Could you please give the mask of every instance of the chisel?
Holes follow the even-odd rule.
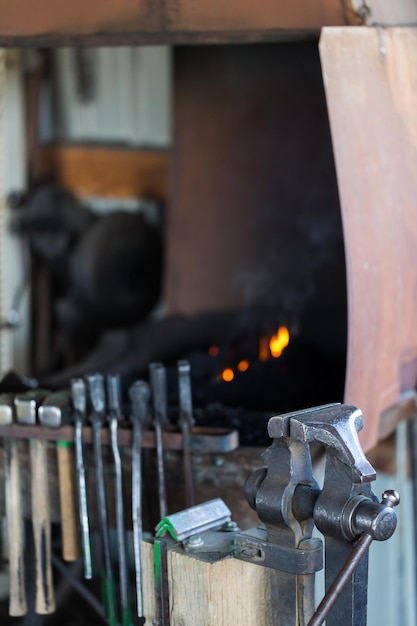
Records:
[[[161,521],[167,514],[167,504],[164,461],[163,438],[163,430],[168,423],[167,410],[166,379],[166,371],[164,366],[160,363],[151,363],[149,369],[153,403],[153,425],[155,430],[157,457],[158,484],[159,502],[159,513]]]
[[[84,457],[83,436],[83,427],[86,421],[86,407],[87,403],[85,382],[82,378],[71,379],[71,392],[74,411],[75,439],[75,447],[77,478],[78,506],[81,534],[81,538],[84,569],[84,579],[92,579],[92,559],[88,510],[88,506]]]
[[[36,588],[35,611],[39,614],[49,614],[55,612],[55,602],[52,575],[51,558],[51,535],[50,512],[49,489],[47,459],[47,441],[38,439],[29,439],[29,445],[31,472],[32,525],[34,537],[36,578]],[[15,407],[17,422],[21,424],[35,425],[37,412],[40,403],[49,392],[45,390],[35,390],[26,392],[15,397]]]
[[[104,563],[103,586],[103,592],[106,615],[110,626],[117,626],[117,620],[115,591],[111,560],[107,515],[106,494],[105,490],[104,473],[101,438],[101,430],[106,418],[106,410],[104,380],[103,376],[98,373],[89,375],[86,378],[91,408],[91,412],[89,417],[93,430],[93,440],[95,461],[98,513],[100,534]]]
[[[132,408],[130,419],[132,424],[133,435],[132,450],[132,515],[135,569],[137,605],[137,614],[141,624],[145,623],[143,612],[142,567],[142,540],[143,536],[142,527],[142,431],[149,423],[149,403],[150,393],[148,384],[143,381],[136,381],[131,387],[129,392]]]
[[[76,503],[74,479],[74,459],[71,441],[57,441],[57,454],[61,518],[62,536],[62,558],[66,561],[76,561],[80,556],[79,539],[78,535]],[[69,390],[63,390],[48,395],[43,401],[38,410],[38,417],[41,425],[50,428],[59,428],[69,423],[71,419],[71,396]]]
[[[115,470],[116,521],[119,565],[119,573],[120,595],[122,614],[122,626],[131,626],[132,622],[131,611],[129,599],[129,579],[127,562],[126,539],[123,498],[122,467],[120,452],[118,445],[118,424],[122,418],[121,395],[120,376],[115,374],[109,374],[107,377],[107,393],[109,413],[109,419],[111,439],[111,444]]]
[[[9,615],[14,616],[21,616],[26,614],[27,608],[25,585],[24,546],[24,532],[22,498],[20,467],[18,449],[18,440],[7,437],[4,441],[5,457],[5,498],[6,518],[8,537],[10,591],[9,596]],[[6,425],[13,423],[14,407],[14,396],[10,394],[0,395],[0,425]]]

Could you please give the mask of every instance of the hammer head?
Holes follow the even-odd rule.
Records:
[[[36,425],[37,410],[38,406],[48,393],[48,391],[39,389],[34,391],[29,391],[15,396],[14,403],[16,415],[16,419],[19,424],[28,425]]]
[[[71,416],[71,397],[69,391],[60,391],[49,395],[44,400],[38,410],[38,414],[39,422],[44,426],[50,428],[58,428],[69,423]]]
[[[7,425],[12,423],[13,421],[14,396],[11,394],[0,394],[0,425]]]

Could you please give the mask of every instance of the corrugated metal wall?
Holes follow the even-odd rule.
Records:
[[[169,47],[163,46],[101,48],[78,50],[64,48],[54,51],[54,76],[52,94],[53,115],[43,115],[42,133],[44,141],[50,139],[80,142],[114,142],[131,146],[168,147],[171,138],[170,119],[171,68]]]

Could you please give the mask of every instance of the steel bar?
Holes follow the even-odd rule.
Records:
[[[109,530],[107,518],[107,513],[106,496],[104,478],[104,469],[102,453],[101,434],[102,427],[105,419],[105,396],[103,375],[98,374],[87,375],[87,381],[92,411],[89,417],[93,427],[93,435],[98,511],[100,533],[102,552],[104,562],[103,585],[103,593],[106,613],[110,626],[117,626],[117,619],[114,580],[112,568],[110,549]]]
[[[167,414],[166,381],[166,371],[164,367],[161,363],[152,363],[150,366],[150,379],[152,391],[153,405],[154,412],[153,417],[153,425],[155,430],[157,459],[158,487],[159,505],[159,516],[162,520],[167,514],[167,503],[166,488],[164,459],[163,430],[168,423]]]
[[[84,579],[92,579],[92,558],[90,538],[90,534],[86,480],[84,458],[83,437],[82,439],[83,428],[86,418],[86,392],[84,380],[79,378],[71,380],[71,392],[74,411],[75,431],[75,448],[78,498],[79,517],[81,533],[81,540],[84,569]]]
[[[64,565],[64,563],[57,556],[52,553],[51,557],[53,566],[68,582],[73,588],[90,606],[101,619],[107,623],[106,615],[101,604],[90,590],[72,573],[71,569]]]
[[[129,392],[132,408],[131,419],[133,431],[132,456],[132,513],[135,571],[136,585],[137,607],[137,614],[140,621],[144,623],[142,576],[142,540],[143,536],[142,527],[142,456],[141,452],[142,444],[142,429],[147,423],[149,419],[149,400],[150,396],[149,387],[145,381],[136,381],[131,387]]]
[[[129,588],[125,526],[123,496],[122,467],[117,435],[118,431],[118,424],[122,417],[121,410],[121,399],[120,376],[113,374],[107,375],[107,385],[112,452],[113,456],[115,471],[115,476],[116,520],[119,564],[119,574],[120,596],[122,612],[122,626],[128,626],[132,623],[129,599]]]

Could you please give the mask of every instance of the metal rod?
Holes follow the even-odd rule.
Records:
[[[143,624],[145,620],[144,617],[142,579],[142,540],[143,536],[142,527],[142,455],[141,451],[142,445],[142,428],[147,422],[149,417],[148,408],[150,394],[148,385],[143,381],[136,381],[129,390],[129,394],[132,405],[131,419],[133,431],[132,458],[132,517],[134,549],[137,604],[137,615]]]
[[[107,621],[105,613],[101,604],[97,599],[76,577],[69,568],[65,566],[61,560],[52,552],[51,557],[53,565],[59,572],[69,583],[83,598],[103,621]]]
[[[363,533],[358,540],[338,575],[330,586],[326,594],[316,610],[311,620],[309,621],[308,626],[321,626],[324,622],[338,599],[349,580],[361,562],[368,550],[373,539],[372,535],[368,533]],[[382,504],[388,507],[394,507],[398,505],[400,501],[399,494],[392,490],[386,490],[382,496]]]
[[[84,579],[92,579],[92,558],[90,538],[90,533],[85,469],[82,433],[86,415],[86,393],[85,384],[83,379],[73,379],[71,382],[71,390],[74,409],[75,429],[75,448],[76,464],[79,517],[81,533],[81,540],[84,569]]]
[[[161,363],[152,363],[150,366],[150,378],[152,390],[154,414],[153,425],[155,430],[157,459],[158,487],[159,503],[159,513],[161,521],[167,514],[167,503],[164,459],[163,430],[166,426],[168,422],[167,415],[166,380],[166,371],[164,367]]]
[[[104,470],[102,453],[101,432],[105,417],[105,396],[103,375],[98,374],[88,375],[87,379],[92,410],[90,417],[93,429],[93,437],[97,494],[98,514],[102,551],[104,563],[103,592],[106,612],[110,626],[117,626],[116,604],[114,584],[114,579],[112,569],[108,528],[105,485],[104,480]]]
[[[329,588],[326,594],[316,610],[311,620],[309,621],[308,626],[321,626],[324,622],[335,604],[351,576],[368,550],[373,540],[372,536],[366,533],[361,536],[351,554],[337,577]]]
[[[126,541],[124,512],[123,493],[122,465],[118,443],[118,422],[121,417],[121,403],[120,376],[110,374],[107,378],[107,384],[110,419],[111,444],[115,470],[116,524],[118,545],[120,597],[122,612],[122,626],[128,626],[132,623],[129,599],[129,588]]]

